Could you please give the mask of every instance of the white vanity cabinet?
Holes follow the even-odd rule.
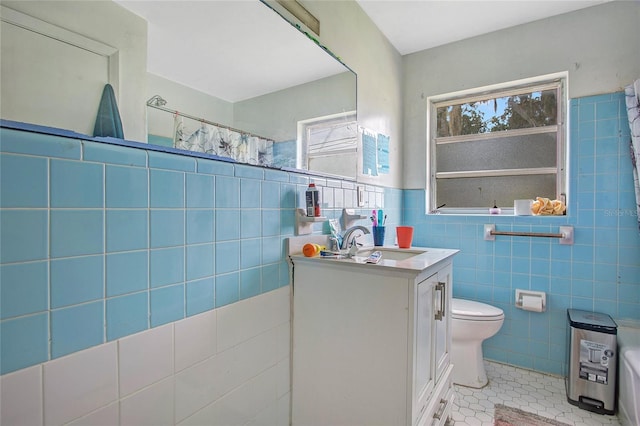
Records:
[[[427,249],[425,253],[411,259],[387,262],[386,266],[293,256],[292,363],[292,425],[439,425],[445,423],[450,412],[454,395],[451,380],[452,367],[449,362],[452,259],[457,250]]]
[[[450,263],[417,284],[415,324],[415,350],[414,354],[415,374],[415,382],[413,394],[413,424],[422,425],[437,425],[444,424],[450,413],[454,395],[450,376],[452,368],[449,351],[451,343],[450,325],[451,319],[449,312],[451,301],[452,268]]]

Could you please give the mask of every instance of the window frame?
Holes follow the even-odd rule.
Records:
[[[303,169],[309,169],[309,158],[315,158],[340,155],[342,153],[358,152],[358,130],[357,116],[355,111],[349,111],[347,112],[334,114],[298,121],[297,126],[297,167]],[[309,131],[314,128],[340,127],[345,124],[355,126],[356,130],[353,138],[344,139],[350,141],[350,145],[346,148],[339,148],[323,150],[322,152],[310,153],[309,142]]]
[[[556,196],[567,204],[569,188],[569,137],[568,133],[569,111],[568,88],[568,72],[561,72],[454,92],[446,93],[427,97],[426,102],[427,116],[426,125],[426,155],[425,210],[426,214],[488,215],[488,207],[440,207],[436,206],[437,194],[436,144],[437,134],[437,108],[445,103],[464,102],[483,100],[491,96],[506,96],[523,93],[523,90],[546,88],[558,86],[558,102],[556,130],[557,137],[556,152],[557,157],[555,170],[556,178]],[[531,134],[537,132],[548,132],[549,126],[523,131],[519,129],[509,130],[502,134],[492,133],[447,137],[458,141],[516,135],[519,132]],[[500,206],[503,215],[513,214],[513,206]],[[484,172],[480,171],[475,176],[481,176]],[[523,168],[518,170],[527,170]]]

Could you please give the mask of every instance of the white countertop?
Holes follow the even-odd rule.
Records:
[[[359,250],[360,254],[364,251],[379,250],[383,252],[381,260],[376,264],[365,263],[366,256],[357,256],[353,258],[344,258],[338,259],[334,258],[317,256],[311,257],[306,257],[300,252],[294,252],[289,254],[294,265],[298,262],[314,262],[320,265],[332,266],[342,268],[360,268],[378,272],[389,271],[408,273],[412,275],[416,275],[425,270],[439,263],[448,259],[460,251],[460,250],[424,247],[412,247],[408,249],[402,249],[395,246],[384,246],[380,247],[364,247]],[[413,256],[400,260],[385,258],[385,250],[392,252],[405,252],[409,253],[416,252]]]

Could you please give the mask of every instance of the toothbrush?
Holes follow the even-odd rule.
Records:
[[[373,226],[376,227],[378,226],[377,214],[376,210],[373,210],[372,213]]]
[[[378,211],[378,221],[380,226],[384,226],[384,218],[383,211],[384,210],[380,209]]]

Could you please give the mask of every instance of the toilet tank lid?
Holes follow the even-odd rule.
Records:
[[[480,302],[463,299],[453,298],[452,301],[452,313],[453,317],[486,318],[486,319],[505,316],[503,310],[493,306]]]

